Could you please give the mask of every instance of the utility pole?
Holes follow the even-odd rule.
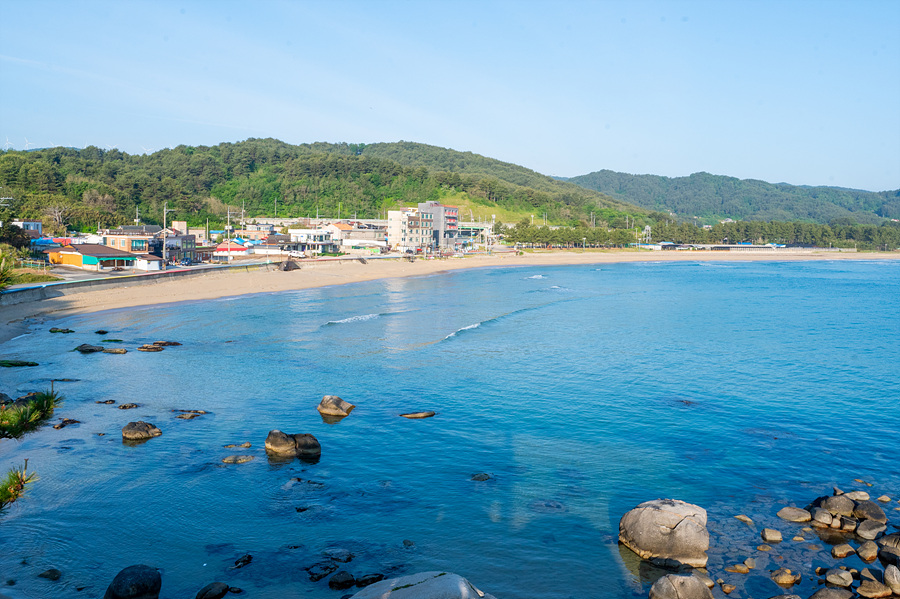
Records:
[[[166,235],[166,231],[167,213],[176,211],[175,209],[169,210],[167,207],[167,200],[164,204],[164,208],[163,212],[164,216],[164,221],[162,243],[162,269],[166,271],[167,263],[167,256]]]

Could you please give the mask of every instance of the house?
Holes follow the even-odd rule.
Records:
[[[32,239],[36,239],[42,237],[42,221],[38,220],[25,220],[13,219],[11,224],[24,230]]]
[[[162,260],[160,257],[148,254],[139,254],[135,256],[134,267],[136,270],[153,271],[157,271],[161,270]]]
[[[102,238],[102,243],[109,247],[133,253],[157,253],[160,249],[160,243],[157,237],[163,231],[161,227],[154,225],[141,225],[139,226],[123,226],[116,229],[107,229],[98,231],[98,235]]]
[[[249,247],[236,243],[233,241],[224,241],[216,246],[213,256],[221,260],[231,261],[236,257],[245,257],[249,255],[250,251]]]
[[[91,270],[101,271],[105,269],[120,268],[134,268],[137,256],[132,253],[103,245],[83,243],[85,244],[71,245],[45,250],[51,264],[66,265]]]
[[[311,255],[325,253],[338,253],[339,249],[337,244],[333,240],[331,231],[323,229],[288,229],[291,241],[290,250]]]

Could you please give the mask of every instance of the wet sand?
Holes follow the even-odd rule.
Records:
[[[518,256],[512,252],[435,260],[369,259],[366,264],[356,261],[303,262],[301,269],[289,272],[262,269],[256,270],[212,271],[207,274],[181,278],[161,280],[152,284],[130,285],[124,280],[121,286],[88,289],[60,297],[0,307],[0,343],[26,332],[28,325],[73,314],[184,301],[192,301],[250,294],[303,289],[398,277],[425,276],[464,268],[549,266],[633,262],[684,261],[783,261],[810,260],[899,260],[900,252],[869,253],[817,251],[735,252],[688,251],[584,250],[530,251]]]

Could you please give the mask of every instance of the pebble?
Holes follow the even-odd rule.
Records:
[[[796,536],[792,538],[793,541],[798,542],[802,542],[806,540],[804,537],[800,536]]]
[[[888,495],[883,495],[879,497],[878,496],[877,501],[884,503],[888,503],[892,500],[891,499]]]
[[[747,565],[743,564],[736,564],[725,568],[725,572],[744,574],[749,573],[749,569]]]
[[[722,590],[726,595],[734,591],[736,588],[736,586],[730,584],[724,583],[720,585]]]
[[[740,514],[736,516],[733,516],[738,520],[750,526],[753,526],[754,524],[753,520],[747,516],[743,514]]]
[[[762,544],[762,545],[757,546],[757,550],[765,552],[771,551],[772,547],[771,546],[766,544]]]
[[[785,587],[793,585],[800,581],[801,576],[792,572],[789,568],[780,568],[772,573],[771,578],[775,583]]]

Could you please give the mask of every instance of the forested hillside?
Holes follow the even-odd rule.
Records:
[[[194,224],[223,222],[230,207],[233,212],[243,207],[248,218],[276,215],[283,217],[312,216],[374,218],[395,206],[450,197],[524,213],[546,214],[549,222],[565,224],[589,220],[591,213],[605,221],[645,215],[646,211],[571,184],[560,182],[519,167],[475,155],[418,144],[316,144],[291,145],[272,139],[252,139],[237,143],[225,143],[210,147],[180,146],[146,155],[131,155],[115,150],[58,148],[0,153],[0,185],[5,195],[13,196],[12,206],[0,211],[0,221],[13,217],[43,219],[48,230],[59,234],[67,228],[88,229],[132,222],[137,211],[144,222],[161,223],[164,201],[175,213],[168,216]]]
[[[744,180],[705,173],[696,173],[687,177],[671,178],[652,175],[633,175],[604,170],[567,180],[589,189],[608,194],[622,201],[629,202],[650,210],[670,212],[683,219],[697,216],[704,224],[712,224],[723,219],[771,221],[800,221],[820,223],[845,224],[849,223],[876,224],[887,218],[900,218],[900,190],[871,192],[830,187],[810,187],[768,183],[756,180]]]

